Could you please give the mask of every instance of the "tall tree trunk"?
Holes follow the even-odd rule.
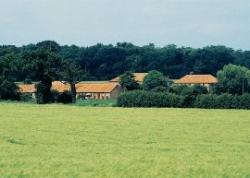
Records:
[[[70,84],[72,96],[72,103],[76,103],[76,90],[75,83],[71,82]]]

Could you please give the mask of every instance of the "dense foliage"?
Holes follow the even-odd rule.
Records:
[[[183,100],[182,107],[192,107],[195,100],[196,100],[197,96],[203,94],[207,94],[208,92],[207,88],[203,86],[199,85],[188,86],[186,85],[174,85],[170,87],[170,92],[175,94],[178,95],[184,96]]]
[[[0,99],[3,100],[19,100],[20,98],[20,93],[18,92],[18,88],[15,84],[14,82],[4,79],[5,78],[0,78]]]
[[[222,95],[199,95],[196,99],[193,105],[193,106],[198,108],[219,109],[250,109],[250,94],[238,95],[224,94],[220,94]]]
[[[145,77],[143,81],[143,85],[142,86],[144,90],[149,91],[157,91],[155,92],[163,91],[167,91],[168,87],[167,79],[166,78],[161,72],[154,70],[152,71],[150,71]]]
[[[159,92],[138,91],[131,91],[133,92],[128,92],[123,94],[119,96],[117,102],[117,106],[124,107],[180,107],[182,106],[183,98],[180,96],[174,95],[174,94]]]
[[[120,80],[119,82],[121,86],[125,89],[129,91],[130,90],[134,90],[139,89],[139,84],[135,79],[135,77],[133,73],[129,71],[126,72],[120,76]]]
[[[51,85],[53,80],[63,80],[70,84],[72,102],[76,102],[76,93],[75,84],[82,80],[108,80],[121,75],[121,84],[128,90],[132,90],[141,88],[144,90],[153,92],[153,95],[160,95],[161,93],[169,91],[169,87],[165,76],[173,79],[178,78],[190,72],[197,73],[207,73],[217,75],[220,83],[214,87],[214,92],[218,94],[225,93],[240,95],[250,91],[250,73],[248,68],[250,67],[250,51],[233,50],[224,46],[210,46],[197,49],[185,47],[178,47],[174,45],[170,45],[163,47],[156,47],[152,44],[140,47],[129,43],[118,43],[115,45],[107,45],[99,44],[88,47],[79,47],[74,45],[68,46],[61,46],[53,41],[45,41],[35,44],[30,44],[22,47],[10,46],[0,46],[0,70],[1,86],[0,91],[1,99],[20,99],[17,87],[13,81],[22,81],[26,83],[33,81],[37,81],[37,102],[42,104],[56,101],[51,90]],[[170,92],[184,97],[184,104],[188,107],[193,103],[198,94],[207,94],[203,88],[195,87],[191,88],[189,87],[181,89],[175,88],[170,88]],[[151,71],[145,78],[140,88],[132,76],[132,72],[147,72]],[[173,94],[165,94],[169,96]]]
[[[60,93],[57,98],[56,101],[56,102],[65,104],[72,103],[72,93],[68,91],[63,91],[65,92]]]
[[[13,70],[7,75],[11,76],[15,81],[23,81],[26,79],[31,79],[34,81],[39,81],[39,77],[36,71],[38,70],[36,64],[40,61],[52,61],[54,63],[46,62],[46,65],[60,71],[60,58],[71,60],[75,61],[86,75],[82,76],[82,80],[107,80],[117,76],[127,71],[146,72],[153,70],[157,70],[170,78],[178,78],[190,72],[199,73],[208,73],[216,75],[217,71],[223,68],[223,66],[230,63],[244,66],[250,68],[250,51],[236,51],[230,48],[223,46],[210,46],[197,49],[186,47],[178,47],[174,45],[170,45],[163,47],[156,47],[152,44],[140,47],[129,43],[118,43],[115,45],[107,45],[99,44],[88,47],[79,47],[74,45],[70,46],[61,46],[53,41],[44,41],[36,44],[32,44],[20,47],[12,46],[0,46],[0,70],[4,64]],[[57,80],[61,76],[54,75]],[[53,70],[49,72],[56,72]]]
[[[250,109],[250,94],[238,95],[224,94],[220,95],[206,94],[198,95],[190,100],[190,95],[183,95],[183,96],[167,93],[158,93],[142,91],[134,91],[132,92],[128,92],[123,94],[118,98],[117,105],[121,107],[174,107],[193,108],[226,109]],[[188,106],[187,101],[189,101]]]
[[[219,79],[219,84],[216,85],[214,89],[215,89],[214,92],[219,93],[225,93],[236,94],[240,95],[250,91],[250,71],[248,68],[240,66],[230,64],[225,66],[224,66],[222,70],[218,71],[217,75],[218,81]]]

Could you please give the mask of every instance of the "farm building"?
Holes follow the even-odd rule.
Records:
[[[77,98],[88,99],[113,99],[117,98],[119,94],[123,91],[122,87],[117,83],[105,82],[83,82],[76,84],[76,86]],[[52,82],[52,90],[55,90],[61,93],[65,91],[70,91],[70,86],[68,83],[61,81],[56,81]],[[18,84],[19,90],[22,93],[31,94],[33,98],[35,98],[36,88],[35,89],[35,84]]]
[[[210,92],[212,86],[217,83],[218,83],[218,79],[213,76],[209,74],[198,74],[200,75],[194,74],[190,74],[188,75],[187,75],[183,77],[178,80],[175,81],[174,84],[191,85],[191,86],[194,85],[201,85],[207,87]]]
[[[135,77],[135,80],[140,84],[142,84],[145,77],[148,73],[133,73]],[[109,81],[112,82],[118,83],[120,81],[120,77],[117,77]]]
[[[51,89],[54,90],[59,91],[57,92],[61,93],[65,91],[70,91],[70,85],[63,81],[54,81],[53,80]]]
[[[105,82],[107,83],[80,83],[76,85],[77,96],[78,98],[93,99],[114,99],[118,97],[121,92],[123,92],[123,90],[121,86],[117,83]]]
[[[31,95],[32,98],[35,98],[36,89],[35,84],[19,84],[21,83],[17,84],[17,85],[19,88],[19,90],[21,93]]]

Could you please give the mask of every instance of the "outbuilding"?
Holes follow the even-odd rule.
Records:
[[[208,91],[210,91],[212,86],[216,84],[217,82],[218,84],[218,79],[212,75],[208,74],[191,74],[187,75],[183,77],[178,80],[175,81],[174,84],[188,85],[192,86],[193,85],[201,85],[207,87]]]

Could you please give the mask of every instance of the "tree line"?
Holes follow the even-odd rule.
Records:
[[[221,69],[225,65],[229,63],[244,66],[250,69],[250,51],[235,50],[224,46],[209,46],[202,48],[178,47],[174,45],[168,45],[164,47],[157,47],[153,44],[140,47],[129,43],[118,43],[115,45],[107,45],[99,44],[88,47],[80,47],[75,45],[67,46],[61,46],[53,41],[44,41],[36,44],[32,44],[20,47],[12,46],[0,46],[0,57],[1,67],[3,62],[14,71],[10,75],[15,81],[22,81],[29,80],[38,81],[40,80],[39,69],[34,66],[34,63],[39,62],[44,62],[49,67],[53,68],[50,72],[61,70],[62,64],[59,64],[60,58],[76,62],[79,67],[85,74],[82,78],[84,80],[108,80],[121,74],[126,71],[147,72],[153,70],[157,70],[170,78],[175,79],[180,77],[190,72],[216,75],[217,71]],[[54,78],[60,79],[60,75],[54,75]]]
[[[169,78],[174,79],[178,78],[191,72],[202,74],[211,74],[216,75],[218,71],[228,64],[233,64],[242,66],[246,68],[250,68],[250,51],[236,50],[223,46],[209,46],[202,48],[178,47],[174,45],[168,45],[164,47],[157,47],[153,44],[142,46],[137,46],[130,43],[118,43],[115,45],[107,45],[99,44],[88,47],[80,47],[75,45],[67,46],[69,45],[62,46],[54,41],[43,41],[36,44],[31,44],[19,47],[8,45],[0,46],[0,99],[14,99],[18,97],[17,88],[14,83],[16,81],[28,83],[35,81],[39,82],[37,86],[37,99],[42,103],[46,103],[52,100],[51,86],[53,80],[57,80],[66,81],[70,84],[72,97],[73,102],[75,102],[75,85],[78,81],[85,80],[109,80],[127,71],[136,72],[147,72],[152,70],[156,70]],[[218,91],[227,90],[236,82],[232,82],[227,88],[218,85]],[[240,78],[241,85],[247,82]],[[163,86],[154,90],[164,90]],[[135,82],[132,87],[139,87]],[[238,90],[242,91],[242,86]]]

